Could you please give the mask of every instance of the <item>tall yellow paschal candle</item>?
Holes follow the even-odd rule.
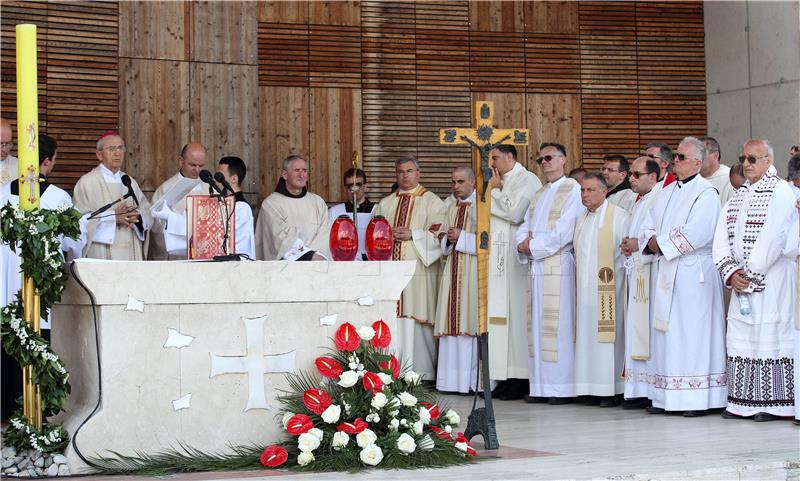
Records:
[[[19,201],[21,210],[30,210],[39,207],[39,174],[38,131],[38,90],[36,25],[30,24],[18,24],[16,28],[16,35],[17,125],[19,165]]]

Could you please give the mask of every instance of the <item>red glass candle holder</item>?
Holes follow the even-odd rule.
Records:
[[[372,219],[368,225],[366,232],[366,254],[368,259],[372,261],[380,261],[391,260],[392,256],[393,239],[391,226],[385,217],[376,214]]]
[[[357,231],[353,221],[348,215],[341,215],[333,223],[330,231],[329,242],[330,253],[335,261],[353,261],[358,251],[359,244]]]

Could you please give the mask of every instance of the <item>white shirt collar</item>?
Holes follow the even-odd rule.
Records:
[[[476,197],[476,192],[474,189],[471,194],[465,199],[457,199],[458,202],[469,203],[475,203]]]
[[[106,182],[111,183],[121,183],[122,172],[121,170],[115,173],[111,171],[105,165],[101,163],[99,166],[102,173]]]
[[[514,167],[503,175],[501,179],[504,183],[511,177],[517,174],[518,171],[525,168],[518,162],[515,162]]]

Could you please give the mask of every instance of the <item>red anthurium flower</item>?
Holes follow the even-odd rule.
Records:
[[[266,447],[260,456],[259,460],[262,465],[266,467],[276,467],[280,466],[286,462],[288,458],[287,450],[277,445],[271,445]]]
[[[366,391],[372,391],[373,395],[383,390],[383,382],[377,374],[370,372],[365,372],[363,379],[363,386]]]
[[[287,423],[286,430],[289,434],[297,436],[307,432],[314,427],[313,422],[307,415],[303,414],[296,414],[291,417]]]
[[[476,456],[477,454],[476,450],[469,444],[467,444],[467,454],[471,456]]]
[[[447,439],[451,440],[452,439],[449,433],[435,425],[430,425],[429,428],[434,434],[436,436],[443,439]]]
[[[311,389],[304,392],[303,396],[303,400],[305,407],[316,414],[322,414],[332,403],[330,395],[326,392],[320,389]]]
[[[341,431],[353,435],[358,434],[365,430],[368,426],[368,424],[360,418],[357,418],[351,422],[346,422],[341,424],[337,426],[337,431]]]
[[[378,320],[372,324],[375,334],[371,341],[372,345],[376,348],[384,348],[388,347],[391,342],[391,334],[388,325],[382,320]]]
[[[333,379],[338,379],[340,374],[343,372],[343,369],[339,363],[334,359],[330,357],[318,357],[315,361],[315,365],[322,376]]]
[[[386,362],[380,362],[379,367],[383,370],[390,370],[392,375],[393,379],[397,379],[399,377],[401,368],[399,362],[395,356],[391,354],[390,360]]]
[[[361,340],[354,326],[349,323],[344,323],[337,329],[334,340],[338,350],[345,351],[355,351],[359,347]]]
[[[467,446],[466,453],[467,454],[473,456],[475,456],[477,453],[466,438],[462,432],[459,432],[455,440],[455,444],[462,443],[463,443]]]
[[[433,404],[426,402],[420,402],[419,404],[426,408],[430,414],[431,418],[431,420],[434,420],[439,418],[440,414],[439,406],[437,404]]]

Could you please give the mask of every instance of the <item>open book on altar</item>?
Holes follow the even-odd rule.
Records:
[[[230,196],[223,199],[215,195],[190,195],[186,197],[187,238],[187,250],[189,259],[210,259],[215,256],[235,253],[235,218],[234,197]],[[227,250],[222,246],[227,245]]]

